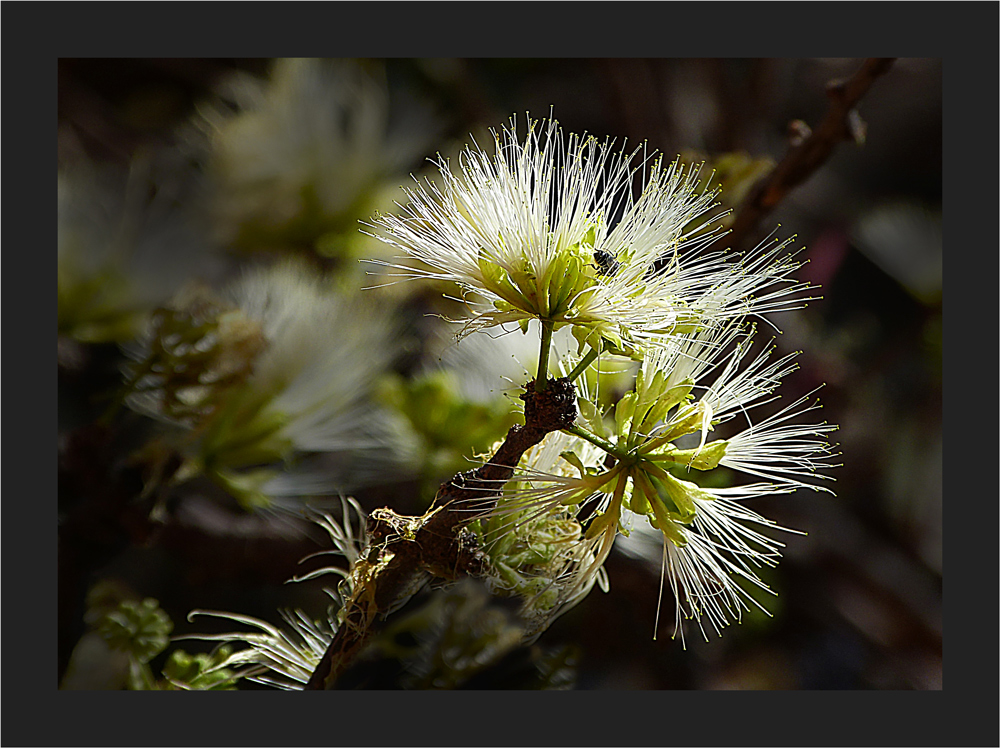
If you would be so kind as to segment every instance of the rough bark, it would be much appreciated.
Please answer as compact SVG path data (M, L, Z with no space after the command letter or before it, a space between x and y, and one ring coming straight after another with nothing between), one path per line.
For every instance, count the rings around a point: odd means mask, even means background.
M527 384L521 398L525 403L525 424L512 426L500 447L490 460L476 470L460 473L440 487L432 508L422 517L401 516L386 507L372 511L368 521L368 548L351 569L354 591L345 604L343 619L334 638L306 686L307 691L335 688L336 679L368 640L376 620L389 615L431 579L453 580L463 576L482 576L485 562L473 534L464 527L493 506L504 485L511 477L524 452L541 442L547 434L571 426L576 418L576 392L572 382L564 378L549 381L543 392L534 392L534 381Z

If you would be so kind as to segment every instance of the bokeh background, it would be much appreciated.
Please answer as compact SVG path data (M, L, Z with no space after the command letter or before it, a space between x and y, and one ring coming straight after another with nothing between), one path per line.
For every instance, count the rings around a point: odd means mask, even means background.
M611 592L596 591L552 626L535 645L539 652L559 652L563 676L556 684L585 689L942 689L941 175L942 67L938 59L899 59L865 96L858 109L868 128L864 146L843 142L805 184L792 191L749 240L795 234L807 261L800 276L822 286L821 296L802 311L777 315L779 351L801 350L801 369L782 385L786 402L819 387L824 419L840 425L836 497L806 491L756 502L755 510L807 535L787 535L785 560L764 578L778 594L768 605L774 617L755 614L705 643L689 632L686 650L670 638L669 600L657 641L652 638L659 583L659 568L616 552L607 563ZM136 266L156 279L139 297L157 305L192 277L219 284L246 268L290 253L329 273L348 272L373 247L353 231L368 210L390 208L395 187L428 168L426 156L455 154L460 145L511 118L555 116L567 130L642 142L666 154L728 166L736 195L787 153L791 120L817 125L827 110L825 85L858 69L859 59L407 59L351 61L379 84L393 157L380 164L356 163L329 178L357 185L351 201L317 188L319 208L303 218L254 222L283 203L280 183L261 195L245 165L322 180L310 166L339 163L328 153L305 158L296 144L322 142L323 129L339 123L309 118L323 103L297 111L295 102L322 93L328 83L296 84L286 62L262 59L63 59L59 61L59 155L61 172L73 170L80 194L127 194L142 207L130 213L156 224ZM86 594L102 583L106 595L158 600L179 634L206 632L209 622L185 620L193 608L234 611L277 622L281 608L322 609L321 583L283 584L304 569L298 560L321 548L317 534L201 496L175 498L155 524L134 503L106 501L95 511L94 489L142 437L102 420L121 380L122 346L133 333L64 324L59 311L60 520L88 541L59 551L79 562L60 572L59 677L88 626ZM426 314L438 311L430 290L399 300L405 344L394 365L397 392L420 381L423 363L442 354ZM445 470L458 457L444 448L396 483L361 482L350 491L366 509L388 504L400 511L419 511L430 478L419 470ZM230 161L218 158L218 129L270 97L289 97L275 107L289 116L229 135ZM515 687L524 668L550 660L512 651L464 686ZM392 686L393 675L359 676L359 685ZM410 428L426 441L445 437L420 429L415 419Z

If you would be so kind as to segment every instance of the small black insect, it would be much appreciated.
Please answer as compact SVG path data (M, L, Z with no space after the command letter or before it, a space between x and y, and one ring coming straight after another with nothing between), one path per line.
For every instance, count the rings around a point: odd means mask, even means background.
M594 250L594 262L599 275L612 277L618 272L620 265L615 255L610 252L603 250Z

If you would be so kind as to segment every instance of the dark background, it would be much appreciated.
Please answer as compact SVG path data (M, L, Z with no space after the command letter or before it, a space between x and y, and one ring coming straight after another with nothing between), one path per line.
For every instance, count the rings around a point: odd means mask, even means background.
M787 537L787 558L765 579L778 592L772 620L758 615L706 643L689 633L687 652L669 638L669 624L652 640L659 579L657 572L616 553L608 563L611 593L595 592L546 632L542 641L578 646L578 689L940 689L942 685L942 326L941 322L942 60L904 58L874 84L858 108L869 129L864 147L844 142L804 185L793 191L759 228L760 239L780 223L779 236L795 233L808 261L799 276L822 285L822 297L803 311L776 316L780 351L802 350L801 369L783 385L786 402L822 384L823 418L837 424L843 466L835 470L837 497L806 492L757 501L755 509L783 524L809 533ZM860 59L465 59L385 60L386 76L395 95L404 90L432 105L443 125L442 142L461 141L468 132L501 125L513 114L555 115L566 130L647 142L666 154L696 151L710 156L736 150L779 161L788 149L787 123L796 118L816 126L827 110L826 83L856 71ZM62 59L58 68L59 127L95 160L125 163L137 149L169 147L177 128L226 76L236 70L267 75L268 59ZM199 537L166 536L142 548L126 548L100 574L123 577L140 595L157 597L176 623L175 634L193 630L183 617L193 607L231 610L270 618L291 599L280 583L300 569L294 565L309 545L273 547L263 540L230 538L212 549ZM883 210L894 219L873 241L864 231Z
M28 220L7 221L3 238L29 248L38 246L38 223L49 226L47 246L55 242L54 165L57 57L313 53L425 56L429 54L577 56L582 52L624 56L898 54L943 57L947 109L945 177L949 199L949 272L955 292L949 294L946 401L948 449L949 625L948 684L938 692L705 693L701 692L575 692L541 700L537 694L398 694L339 694L336 702L247 694L228 702L209 695L185 700L177 719L165 719L161 700L140 704L138 695L104 694L54 694L55 553L38 556L38 549L54 549L55 479L52 450L53 401L35 418L32 395L56 388L51 346L42 328L54 322L51 288L55 254L38 251L8 256L6 293L6 348L25 352L27 366L6 366L5 383L30 397L8 400L8 419L21 420L24 439L6 445L8 461L30 468L7 472L8 509L4 548L6 600L33 606L22 620L7 615L5 676L23 687L7 690L4 738L33 745L236 744L370 744L410 744L513 744L524 741L524 715L530 715L532 741L549 744L914 745L996 745L996 506L992 482L996 437L991 419L998 359L989 338L996 326L981 313L996 300L996 231L989 219L996 210L997 72L996 5L964 2L903 4L856 3L715 4L707 16L703 4L592 4L590 13L566 13L563 4L534 4L534 25L492 3L493 25L454 10L454 4L379 4L381 23L373 23L372 4L340 3L335 14L306 6L257 4L234 16L229 4L187 6L189 13L165 13L155 4L106 6L9 4L5 16L18 32L5 38L4 102L18 102L20 116L5 118L4 141L8 147L4 182L20 189L5 194L8 211ZM33 311L38 325L25 324L24 310ZM497 708L511 719L494 719Z

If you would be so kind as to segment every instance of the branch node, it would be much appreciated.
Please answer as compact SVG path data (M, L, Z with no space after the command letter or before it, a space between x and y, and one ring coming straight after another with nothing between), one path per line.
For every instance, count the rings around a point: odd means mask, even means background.
M526 424L547 431L558 431L571 426L575 422L577 414L574 384L567 378L549 380L547 389L541 393L534 392L534 382L529 382L524 393L519 396L524 401Z
M828 82L825 87L826 95L832 100L838 103L843 102L847 89L847 85L848 81L845 79L835 79Z
M812 134L812 130L806 122L800 119L796 119L789 122L787 130L789 141L789 145L794 148L801 145Z

